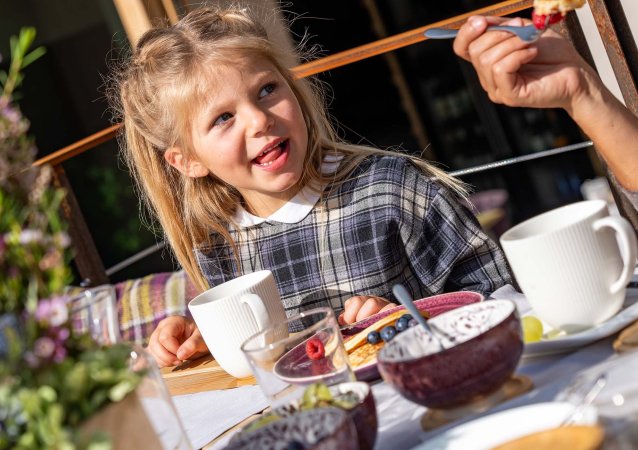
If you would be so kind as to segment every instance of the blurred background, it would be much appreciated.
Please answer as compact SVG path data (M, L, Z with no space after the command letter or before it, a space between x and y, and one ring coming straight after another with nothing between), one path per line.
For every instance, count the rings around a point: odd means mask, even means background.
M562 110L511 109L490 103L470 66L453 54L450 41L427 41L318 75L330 88L330 111L344 139L383 148L390 147L420 155L452 171L585 141L586 137ZM151 22L169 13L179 16L205 2L153 0L23 0L19 2L0 0L0 53L6 57L0 62L0 70L8 68L9 36L17 34L21 26L35 26L38 33L35 45L45 45L47 54L27 69L19 104L25 116L31 121L31 134L35 136L41 157L112 125L105 94L105 80L111 68L130 50L131 20L137 13L131 9L143 7ZM111 282L179 268L164 246L120 270L117 264L161 242L161 233L153 233L140 219L139 205L126 168L118 159L117 141L111 140L63 164ZM321 55L328 55L495 3L487 0L448 0L440 3L417 0L295 0L282 6L279 14L290 23L290 35L280 29L282 42L308 35L308 44L321 46ZM582 199L581 184L604 174L591 148L462 177L474 189L477 208L499 212L489 220L490 230L496 238L508 226L546 210ZM275 0L251 0L272 13ZM531 10L520 13L529 18Z

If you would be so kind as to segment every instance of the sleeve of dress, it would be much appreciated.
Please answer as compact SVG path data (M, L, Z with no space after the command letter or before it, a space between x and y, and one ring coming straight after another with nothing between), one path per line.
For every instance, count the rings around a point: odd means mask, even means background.
M434 292L461 290L471 290L479 292L487 296L500 287L512 283L512 277L502 251L494 241L487 236L470 210L460 202L457 196L413 167L404 173L400 234L409 261L421 282Z

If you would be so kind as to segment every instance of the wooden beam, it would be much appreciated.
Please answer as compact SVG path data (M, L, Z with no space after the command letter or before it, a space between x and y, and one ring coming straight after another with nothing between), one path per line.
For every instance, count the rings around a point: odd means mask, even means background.
M63 188L66 194L62 204L62 213L69 226L68 230L73 246L75 252L74 259L82 282L89 286L94 286L109 283L105 269L85 220L71 186L62 165L53 166L54 172L54 183L57 188Z
M53 166L57 166L71 158L93 148L102 143L113 139L116 135L119 129L123 127L123 123L119 123L91 135L35 161L32 165L39 166L49 164Z
M383 39L334 54L293 68L295 75L301 78L309 76L349 64L423 41L427 39L423 34L427 29L437 27L458 28L465 23L468 18L474 15L487 15L502 16L514 13L531 7L534 0L509 0L440 21Z

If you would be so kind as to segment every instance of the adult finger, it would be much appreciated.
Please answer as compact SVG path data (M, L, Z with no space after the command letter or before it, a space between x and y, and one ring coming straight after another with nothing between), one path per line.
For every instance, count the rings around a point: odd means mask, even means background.
M495 63L492 71L493 81L495 88L490 96L493 101L511 106L532 106L522 91L524 87L521 82L518 73L522 66L535 58L538 53L537 49L533 47L516 51L508 55L496 63Z
M469 50L469 46L478 38L484 34L488 26L502 23L507 20L499 17L471 16L467 21L459 30L453 44L453 49L456 54L462 58L468 60L470 59Z
M511 64L514 60L510 58L513 53L521 55L520 51L525 50L522 54L526 55L529 47L529 44L511 35L481 52L472 55L472 62L476 69L481 81L481 85L491 96L498 87L496 77L497 72L502 75L503 73L497 71L502 70L501 63L503 59L509 58L510 64L506 67L511 67ZM511 75L515 74L521 64L514 70L507 72ZM530 59L526 57L526 62ZM501 89L505 86L500 86Z

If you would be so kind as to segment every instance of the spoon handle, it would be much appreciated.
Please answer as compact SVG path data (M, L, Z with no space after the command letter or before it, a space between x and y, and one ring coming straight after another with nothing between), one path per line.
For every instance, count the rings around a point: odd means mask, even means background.
M395 284L393 287L393 292L395 296L411 315L415 319L419 322L430 335L436 339L439 343L443 347L438 337L431 328L428 323L418 310L414 304L409 293L405 287L401 284Z
M458 30L454 29L436 28L430 28L432 29L427 29L424 33L425 36L431 39L452 39L458 34Z

